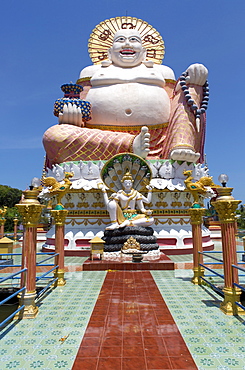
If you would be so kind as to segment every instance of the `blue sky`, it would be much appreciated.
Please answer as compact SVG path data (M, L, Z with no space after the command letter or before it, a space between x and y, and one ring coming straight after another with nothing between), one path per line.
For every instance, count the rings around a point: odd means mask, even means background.
M207 114L207 128L205 150L211 175L217 183L219 173L227 173L230 179L228 185L234 188L233 195L244 202L245 198L244 150L245 66L245 32L244 28L245 6L244 0L208 0L204 1L190 0L153 0L149 1L129 0L123 1L105 0L83 1L74 0L70 2L62 0L37 1L29 0L10 0L1 2L0 43L1 47L0 70L0 79L1 83L0 96L1 100L0 121L1 128L0 141L1 170L0 183L24 190L30 183L32 177L41 177L45 153L42 144L42 136L46 129L58 121L53 114L53 102L64 95L59 88L64 83L76 81L82 68L91 64L87 49L87 43L92 29L101 21L108 18L127 14L147 21L160 32L165 42L166 52L163 63L169 66L174 70L177 78L191 63L204 63L209 70L210 102Z

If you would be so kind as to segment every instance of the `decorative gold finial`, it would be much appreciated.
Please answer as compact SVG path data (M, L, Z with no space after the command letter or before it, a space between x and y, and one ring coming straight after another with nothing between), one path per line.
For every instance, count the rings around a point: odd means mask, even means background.
M66 193L68 192L72 183L69 179L73 177L75 175L71 172L65 172L65 177L63 181L62 182L58 182L55 178L51 177L44 177L42 180L42 185L48 188L50 195L51 196L56 195L57 197L57 204L54 209L56 210L63 209L65 208L61 202L61 200Z
M183 171L183 173L186 177L186 180L184 180L186 187L190 192L194 199L194 201L192 205L192 208L201 208L200 202L199 199L199 195L201 195L205 197L207 195L208 191L207 187L219 187L213 183L212 177L206 176L201 177L198 181L194 182L191 181L195 178L193 177L192 176L192 170L186 170L188 171Z
M0 218L3 219L4 219L5 216L7 211L7 206L4 206L3 209L0 209Z

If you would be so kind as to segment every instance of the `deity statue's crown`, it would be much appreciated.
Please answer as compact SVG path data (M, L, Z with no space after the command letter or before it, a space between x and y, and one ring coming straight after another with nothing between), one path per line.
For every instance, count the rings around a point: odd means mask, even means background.
M91 59L94 64L99 64L104 60L108 59L108 50L112 47L113 41L114 36L116 32L122 29L133 29L137 30L140 34L142 41L142 45L146 51L146 61L150 60L157 64L161 64L164 57L164 53L165 49L163 40L159 32L149 24L145 21L142 20L135 17L127 16L122 16L108 19L99 23L93 30L90 36L88 44L88 48L89 54Z
M122 179L122 183L123 182L126 180L131 180L133 183L133 179L131 174L129 170L128 169Z

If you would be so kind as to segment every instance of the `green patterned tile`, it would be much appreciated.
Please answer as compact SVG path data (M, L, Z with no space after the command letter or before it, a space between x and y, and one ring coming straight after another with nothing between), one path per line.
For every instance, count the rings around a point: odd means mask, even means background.
M221 358L219 358L221 365L226 366L230 369L237 369L241 370L245 368L245 362L243 358L236 358L235 356L231 356L227 355L229 356L221 356Z
M57 368L66 369L70 369L72 365L83 336L93 308L104 280L106 272L97 272L93 274L90 272L77 273L67 274L67 283L64 287L55 289L40 302L39 307L39 313L36 319L32 320L22 320L11 330L6 335L1 342L1 348L3 348L1 355L1 360L2 368L23 369L33 369L52 370ZM70 334L62 345L59 339L68 334ZM68 316L69 322L66 321ZM82 288L80 292L80 285Z
M244 337L236 336L238 335L227 335L226 337L229 342L234 344L234 345L238 344L239 346L243 344L244 342Z
M29 370L36 369L42 369L42 370L46 368L48 364L48 361L45 359L35 359L31 360L27 360L23 365L25 365L27 369L31 369Z
M215 344L220 345L224 345L228 342L227 341L225 337L221 337L217 335L209 335L211 336L206 336L206 341L211 347L215 345Z
M71 368L71 364L72 364L74 360L73 356L72 358L66 359L59 359L61 358L54 360L56 361L50 361L48 365L49 365L50 369L63 369L69 370Z
M204 334L206 336L211 336L212 334L212 336L217 334L217 332L216 328L212 325L210 326L206 327L208 328L200 327L198 330L200 334Z
M244 359L245 361L245 352L243 351L236 352L236 349L233 349L233 353L235 358L236 358Z
M238 363L237 369L243 369L243 364L245 347L242 344L244 340L245 326L234 317L225 316L219 309L221 298L212 291L198 286L194 286L185 278L192 275L192 271L186 272L178 271L171 280L175 279L175 283L171 284L168 278L160 273L156 274L153 270L152 274L177 324L182 335L198 366L199 370L211 369L228 370L235 368L237 359ZM183 292L189 300L182 300ZM172 288L170 296L169 294L169 284ZM176 287L176 280L178 279L179 288ZM180 288L182 292L180 296L179 293Z
M193 355L193 357L199 370L202 370L213 369L211 370L218 369L221 365L219 358L217 358L209 356L197 355ZM228 370L227 368L226 370Z
M19 370L23 365L24 367L24 365L23 361L13 359L5 360L5 358L3 358L2 360L1 358L2 369L17 369Z
M201 335L195 335L197 336L188 335L190 336L185 336L186 342L191 348L194 346L198 345L202 345L206 343L205 338L200 336Z
M192 354L197 355L205 355L203 354L210 355L212 352L213 354L213 347L210 346L206 343L204 338L192 337L190 338L188 338L188 340L186 343L188 344L188 348L189 348ZM200 339L200 341L197 340Z
M33 320L24 320L20 322L11 330L5 336L1 341L1 365L3 369L40 369L44 370L65 369L71 369L75 357L105 277L106 272L83 272L67 272L65 276L67 282L66 286L56 288L40 302L38 317ZM174 271L153 271L152 274L178 326L180 331L200 370L212 369L223 370L228 370L232 369L245 370L245 347L244 343L245 331L244 320L225 316L219 309L221 298L207 287L194 286L190 280L194 273L190 270L176 270ZM79 264L79 259L69 257L64 259L70 263ZM58 340L68 334L70 334L63 344ZM186 256L180 256L180 260L185 261Z
M227 345L227 343L220 345L216 345L212 347L214 353L217 353L221 355L222 356L226 355L235 356L234 347Z

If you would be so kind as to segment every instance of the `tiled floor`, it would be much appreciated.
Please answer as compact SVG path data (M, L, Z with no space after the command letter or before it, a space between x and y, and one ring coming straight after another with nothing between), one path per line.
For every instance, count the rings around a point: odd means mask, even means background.
M71 369L74 360L82 338L105 277L106 272L77 272L75 273L68 273L66 277L68 283L63 287L59 287L54 290L39 303L39 313L36 319L26 320L10 324L2 333L0 351L0 369L16 369L20 370L33 369ZM64 338L68 336L66 340L62 341L60 339Z
M142 370L165 369L197 369L186 345L154 281L150 272L117 271L108 273L99 296L74 363L73 370L84 369L88 370L92 369L99 370L106 369L129 370L138 369Z
M81 272L76 270L81 268L82 260L76 257L65 257L66 271L67 284L61 288L57 288L41 300L39 307L39 313L36 319L11 323L2 331L0 346L0 368L21 370L38 369L48 370L59 369L72 369L77 353L81 358L79 350L82 340L105 278L111 276L112 272L86 271ZM179 269L174 271L154 271L146 273L152 275L165 302L199 370L213 369L220 370L245 370L245 317L233 317L225 316L219 309L221 298L208 287L201 287L191 284L192 271ZM133 361L135 348L144 353L147 348L144 341L144 347L134 346L129 348L121 346L121 351L132 350L129 364L134 363L133 369L142 370L141 364ZM117 293L118 304L110 306L107 292L102 299L108 304L107 313L114 312L124 302L121 294ZM146 325L146 329L152 327L150 317L160 320L167 318L166 310L164 306L165 314L156 312L147 318L149 325ZM110 342L108 352L103 348L105 358L111 356ZM145 290L152 289L153 285L148 285L149 281L144 280ZM128 308L128 317L132 318L134 306ZM166 350L166 343L162 346L152 346L161 351ZM145 272L137 272L137 276L144 278ZM112 369L116 370L120 369L114 361ZM181 262L189 261L183 255ZM159 366L155 364L155 369L166 369ZM141 278L136 278L133 283L140 282ZM145 354L141 356L146 361L147 356ZM106 314L101 312L101 320ZM119 347L115 346L115 356ZM143 323L142 316L138 322ZM122 290L126 289L125 283ZM124 336L120 334L122 341ZM91 366L91 370L97 369ZM143 312L147 312L146 307Z
M235 317L226 316L220 311L219 306L222 298L207 287L202 287L191 285L189 279L192 274L190 270L176 270L174 279L169 276L170 280L167 277L168 271L163 276L157 272L152 272L153 276L162 295L197 365L199 370L209 369L226 370L237 369L241 370L245 369L245 316Z

